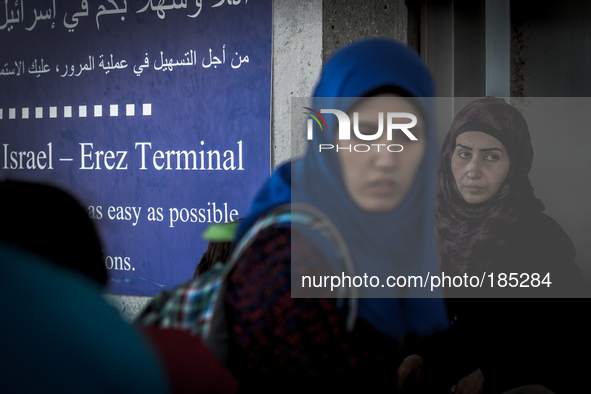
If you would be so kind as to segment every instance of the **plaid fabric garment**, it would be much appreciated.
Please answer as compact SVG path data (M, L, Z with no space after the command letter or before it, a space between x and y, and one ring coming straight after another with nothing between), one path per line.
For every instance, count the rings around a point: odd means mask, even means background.
M189 330L191 334L201 336L208 327L211 320L213 309L223 277L222 273L226 267L221 263L216 263L211 269L194 279L173 289L170 293L166 292L158 293L138 319L139 324L146 326L156 326L160 328L166 328L184 330Z

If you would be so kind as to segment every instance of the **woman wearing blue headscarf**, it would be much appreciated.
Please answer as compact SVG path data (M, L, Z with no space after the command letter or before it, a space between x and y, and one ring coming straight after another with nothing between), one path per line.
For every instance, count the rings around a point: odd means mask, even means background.
M400 338L409 333L425 336L447 328L447 317L442 299L421 297L421 288L383 286L389 276L437 275L433 215L437 145L432 106L427 98L434 94L431 76L418 55L401 44L385 39L360 41L342 49L325 65L310 110L320 116L321 109L337 110L349 115L352 127L350 140L341 139L347 130L337 122L337 116L325 112L320 127L314 128L307 153L302 159L280 166L260 191L238 233L237 240L248 234L277 207L289 203L302 203L317 209L335 226L347 246L355 274L378 278L382 285L366 285L356 288L358 300L349 300L344 307L336 298L292 298L292 272L311 270L318 265L328 267L334 275L341 275L337 268L339 251L330 251L325 238L312 229L283 222L259 230L250 245L241 255L229 277L225 301L230 335L229 365L245 389L278 388L271 383L286 377L298 376L285 389L296 390L306 385L327 380L348 389L387 383L396 391L396 370L401 361ZM409 123L408 113L415 117L416 127L404 131L386 126ZM354 328L347 326L347 318L356 307ZM308 263L292 271L292 260ZM377 119L387 113L398 113L381 120ZM336 151L335 146L350 148Z

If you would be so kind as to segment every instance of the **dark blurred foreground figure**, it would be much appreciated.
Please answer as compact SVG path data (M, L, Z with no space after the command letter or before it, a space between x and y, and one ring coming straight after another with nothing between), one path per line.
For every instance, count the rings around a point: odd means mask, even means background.
M458 113L442 146L438 180L436 222L441 253L441 271L448 275L481 275L493 273L496 287L485 296L504 299L477 299L487 290L477 289L472 292L458 289L448 291L448 308L453 324L450 335L424 349L426 370L430 361L442 384L441 392L470 393L496 393L526 385L541 385L557 393L584 392L590 387L583 379L588 370L588 329L583 316L588 309L586 296L588 291L582 275L575 262L575 248L569 237L555 220L543 213L545 206L536 198L528 176L533 161L533 150L527 123L519 111L501 99L489 97L471 103ZM511 274L528 287L499 286L498 277L500 273ZM535 282L534 274L540 275Z
M0 331L0 393L169 393L168 383L156 356L144 341L119 316L102 298L102 289L107 279L99 241L91 222L82 207L68 194L52 187L21 182L2 182L0 186L0 297L3 303Z
M69 194L59 189L46 185L15 181L0 182L0 224L0 240L33 252L54 263L83 274L103 287L108 279L107 271L103 259L101 245L92 223L83 207Z

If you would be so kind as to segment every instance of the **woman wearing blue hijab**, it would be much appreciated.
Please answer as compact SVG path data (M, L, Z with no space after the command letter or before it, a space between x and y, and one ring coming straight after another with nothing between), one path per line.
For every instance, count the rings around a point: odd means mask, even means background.
M373 39L355 43L342 49L326 64L314 93L311 110L332 109L348 113L356 135L350 140L338 140L341 135L336 115L323 115L324 127L315 128L306 154L301 160L279 166L252 204L250 215L242 222L237 237L238 241L273 209L287 203L303 203L318 209L335 225L345 242L357 274L377 277L384 284L388 276L437 275L433 214L437 157L437 145L432 106L427 98L434 95L432 77L418 55L401 44L386 39ZM277 388L271 382L281 378L296 376L286 389L298 390L303 386L327 380L333 389L335 383L349 389L388 382L392 390L396 390L395 372L401 361L400 340L406 334L425 336L447 328L447 318L442 300L438 298L411 298L425 295L415 287L362 286L358 288L358 308L354 328L348 331L346 321L354 301L341 308L336 299L316 298L291 298L292 258L301 261L330 260L330 253L323 252L324 239L311 231L299 231L288 223L262 229L241 257L229 277L226 301L230 340L229 364L244 389ZM386 131L386 123L409 123L400 113L415 115L418 122L409 134L396 129L370 141L376 133L378 115L397 112L393 119L384 119L382 126ZM335 146L359 145L361 149L320 149ZM334 261L327 261L326 266L335 267Z

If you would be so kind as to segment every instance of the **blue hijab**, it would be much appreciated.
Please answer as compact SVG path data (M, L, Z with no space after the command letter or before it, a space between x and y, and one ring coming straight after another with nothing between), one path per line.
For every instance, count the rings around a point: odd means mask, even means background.
M252 205L250 214L242 223L238 233L239 238L263 214L278 205L291 202L303 202L317 207L331 219L346 241L353 259L357 275L377 275L383 284L388 276L438 274L434 230L434 214L435 176L438 159L437 139L432 104L427 98L434 95L433 83L429 72L419 56L403 45L387 39L372 39L358 42L341 49L326 65L314 93L312 108L329 108L347 111L354 102L353 97L362 97L375 90L386 87L399 89L416 98L426 123L426 149L410 192L395 210L384 213L368 213L359 208L347 192L337 155L334 150L319 152L319 144L333 144L333 131L338 130L336 116L325 116L328 128L314 130L315 139L311 141L305 156L296 162L279 167L262 189ZM443 300L439 298L407 298L421 296L420 289L380 288L363 288L359 289L359 306L358 317L365 320L378 330L396 339L410 331L424 336L448 326Z

